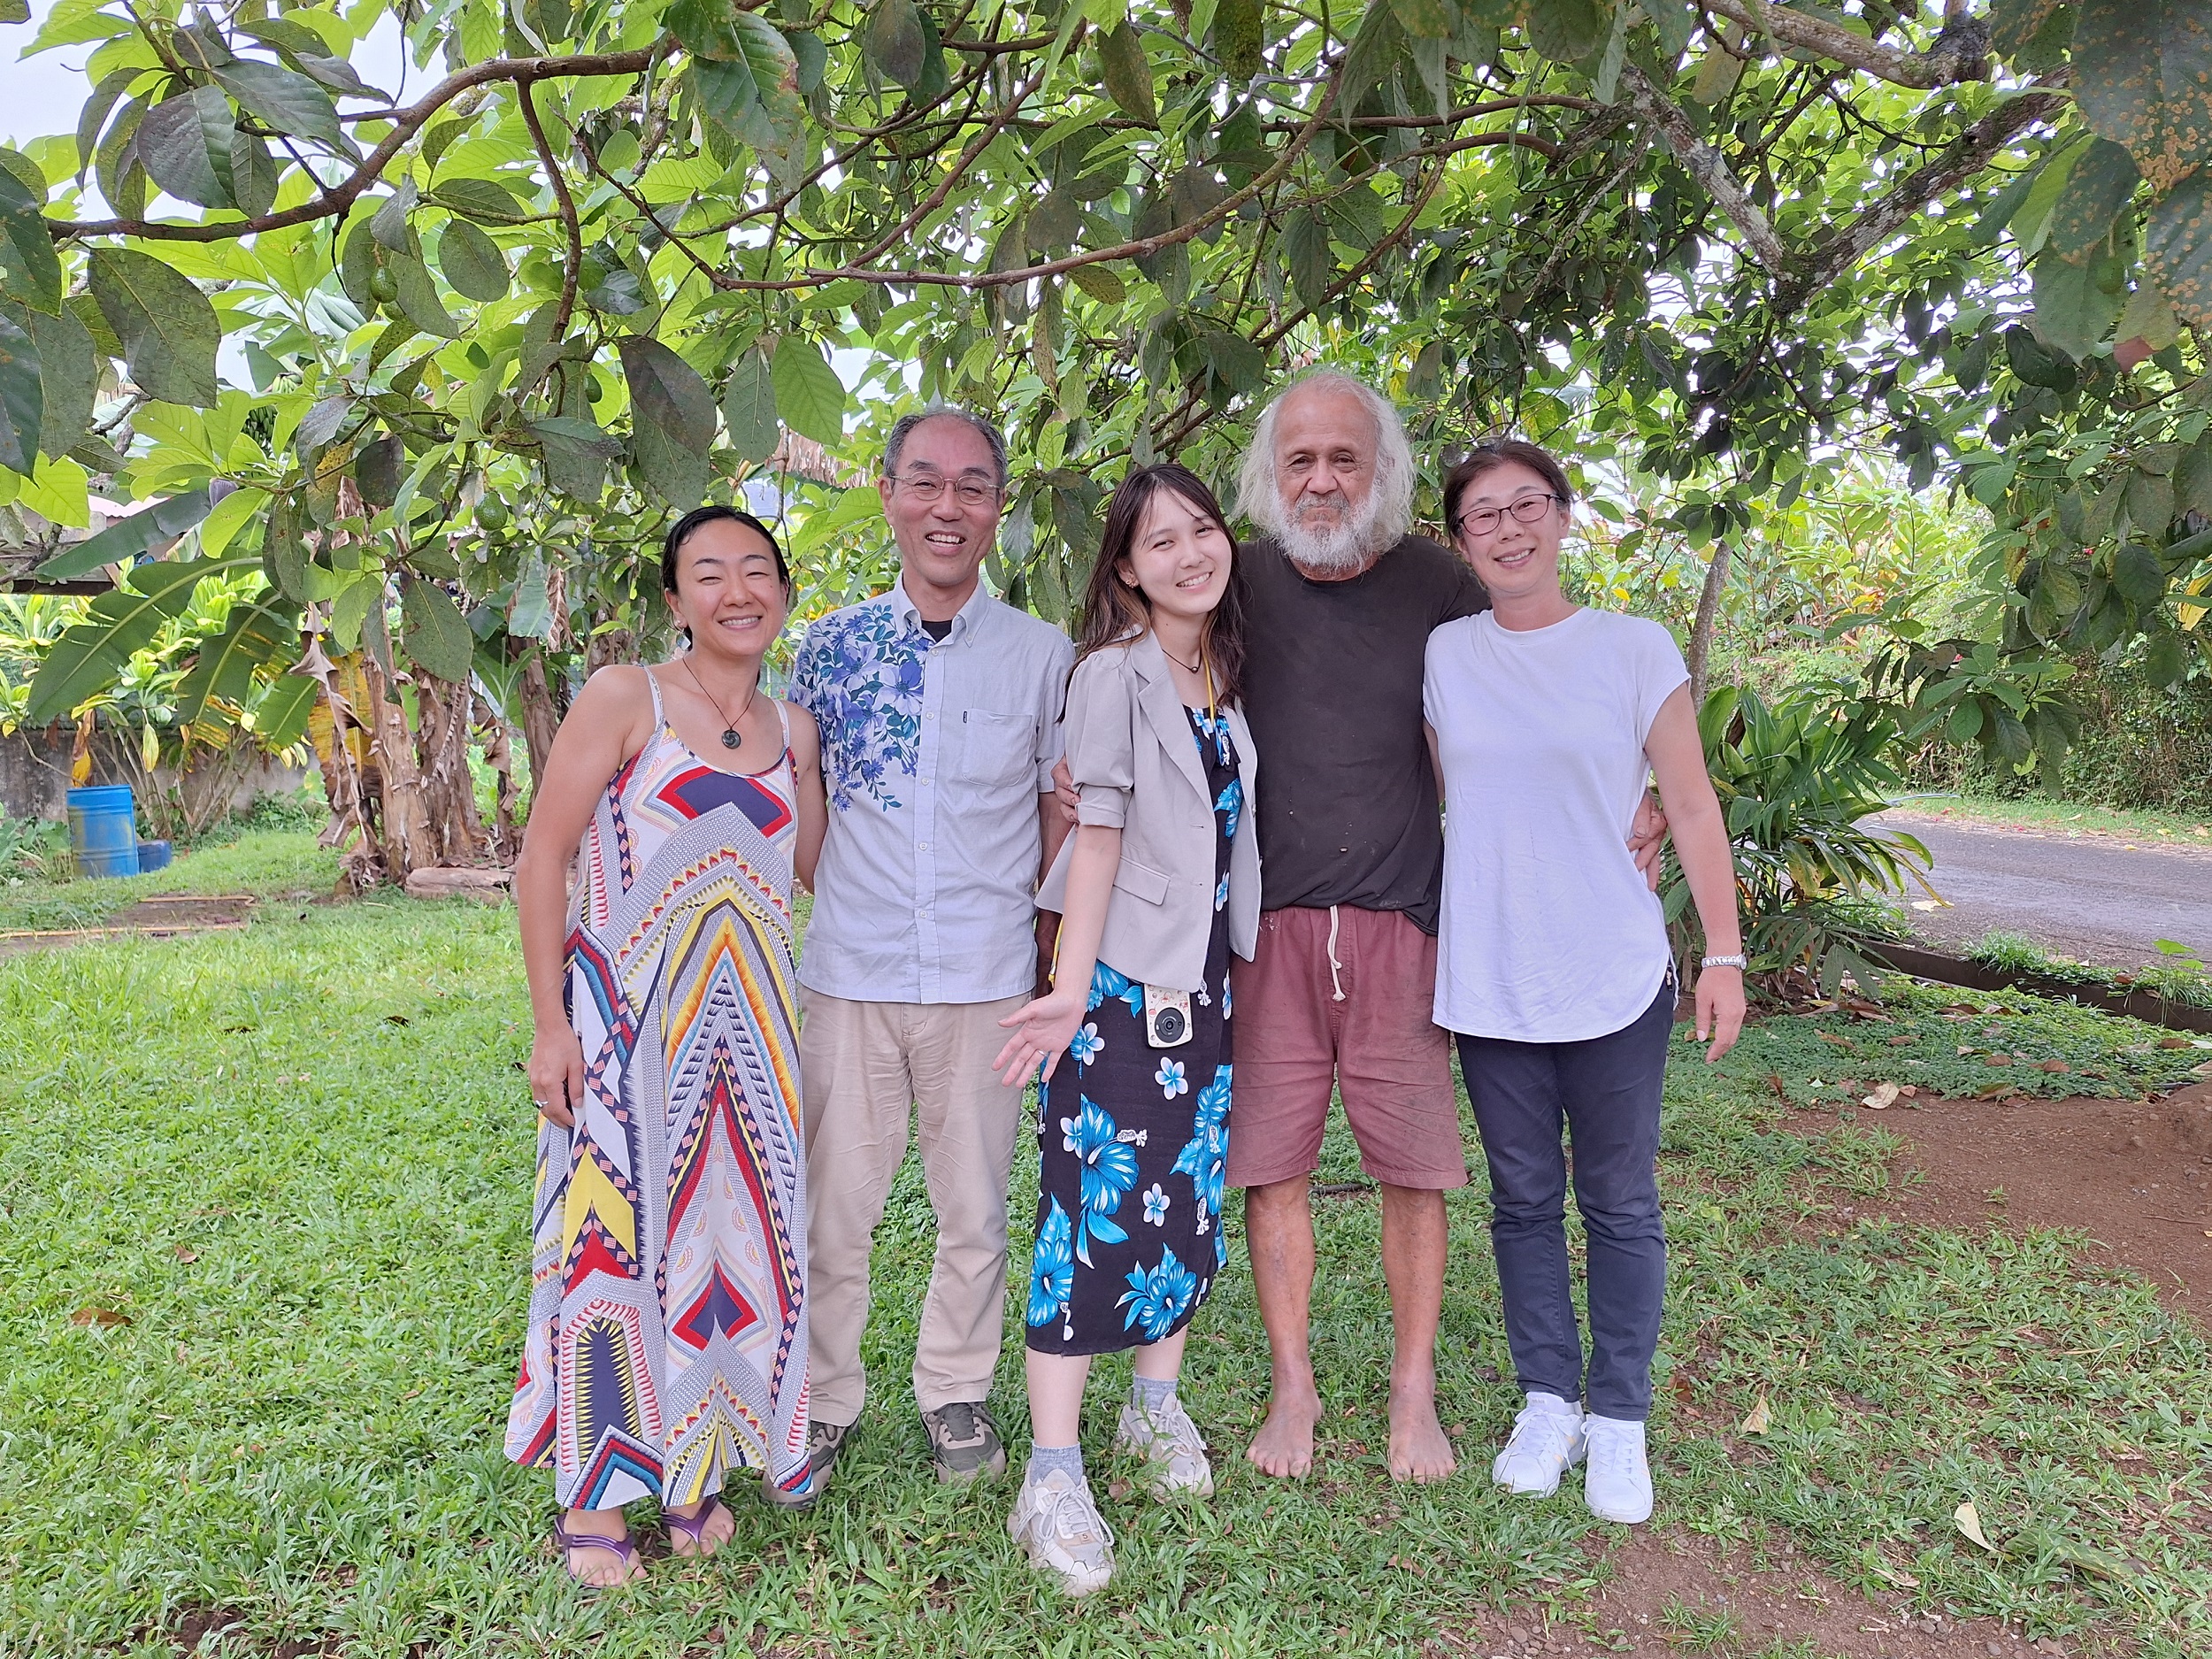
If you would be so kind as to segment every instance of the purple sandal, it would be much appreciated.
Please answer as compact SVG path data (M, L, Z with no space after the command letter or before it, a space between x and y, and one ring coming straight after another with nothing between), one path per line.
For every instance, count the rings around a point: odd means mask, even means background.
M628 1537L611 1539L580 1532L571 1532L566 1525L565 1513L555 1517L554 1540L562 1551L565 1568L568 1551L580 1548L601 1549L619 1557L626 1567L638 1563L640 1558L634 1541ZM570 1577L586 1594L595 1594L609 1589L626 1587L626 1585L604 1586L594 1585L578 1577L571 1568Z
M679 1515L671 1509L664 1508L661 1517L671 1533L680 1532L693 1543L695 1558L705 1558L710 1553L705 1534L707 1524L716 1511L724 1508L718 1498L711 1496L703 1502L695 1513L688 1517Z

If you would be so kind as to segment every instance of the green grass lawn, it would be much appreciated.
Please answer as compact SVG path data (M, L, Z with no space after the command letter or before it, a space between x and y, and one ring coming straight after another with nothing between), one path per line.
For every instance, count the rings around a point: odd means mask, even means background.
M1317 1479L1268 1484L1237 1457L1263 1404L1265 1349L1231 1206L1233 1265L1194 1332L1185 1395L1216 1448L1221 1489L1211 1503L1161 1508L1134 1494L1110 1500L1121 1576L1078 1611L1031 1572L1003 1532L1010 1485L951 1492L931 1479L904 1382L933 1223L915 1168L902 1175L878 1243L878 1310L866 1348L877 1397L828 1496L795 1518L741 1497L736 1540L709 1563L660 1561L641 1589L589 1601L571 1587L548 1550L549 1483L505 1463L499 1447L525 1308L533 1121L520 1071L528 1033L511 911L387 898L334 907L266 906L248 930L0 959L0 1654L173 1653L164 1632L219 1612L228 1655L303 1643L359 1655L870 1653L902 1655L1408 1654L1477 1605L1536 1601L1578 1619L1617 1530L1588 1517L1573 1479L1549 1502L1494 1495L1486 1465L1515 1408L1478 1187L1455 1195L1440 1383L1466 1470L1440 1488L1396 1487L1383 1471L1388 1325L1372 1193L1321 1201L1316 1353L1330 1414ZM1846 1586L2045 1633L2108 1632L2155 1659L2212 1652L2212 1378L2204 1335L2134 1278L2085 1267L2068 1238L1929 1232L1846 1216L1884 1188L1893 1141L1870 1113L1791 1109L1877 1076L1915 1057L1947 1088L1970 1073L1962 1042L2078 1062L2115 1094L2174 1079L2204 1055L2150 1048L2158 1033L2023 1000L1952 1018L1948 993L1897 1003L1893 1026L1830 1017L1766 1022L1718 1069L1677 1051L1663 1151L1674 1273L1654 1428L1662 1525L1717 1540L1785 1575L1784 1540ZM995 1399L1013 1440L1025 1439L1015 1305ZM1128 1370L1103 1363L1086 1432L1104 1485L1111 1398ZM295 839L234 879L274 891L314 863ZM1970 1499L1996 1552L1960 1537L1952 1515ZM1334 1135L1323 1179L1356 1176L1349 1142ZM2016 1083L2056 1094L2082 1079L2014 1069ZM1764 1396L1772 1428L1755 1439L1737 1427Z
M1944 813L1970 821L2025 826L2058 833L2074 831L2101 833L2147 846L2178 845L2212 846L2212 822L2203 818L2150 810L2121 809L2032 795L2004 799L1947 794L1916 795L1896 802L1899 810L1932 814Z

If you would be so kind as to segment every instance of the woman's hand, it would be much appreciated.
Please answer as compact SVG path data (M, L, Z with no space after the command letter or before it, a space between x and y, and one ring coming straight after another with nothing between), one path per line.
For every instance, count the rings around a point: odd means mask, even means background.
M564 1128L573 1128L575 1106L580 1103L583 1095L585 1066L580 1040L572 1027L565 1023L556 1025L540 1025L536 1030L527 1071L533 1102L545 1118Z
M1021 1085L1042 1060L1044 1079L1048 1079L1079 1026L1085 1010L1085 999L1079 987L1070 987L1036 999L1000 1021L1001 1026L1017 1028L992 1065L1010 1087Z
M1700 1042L1712 1037L1707 1054L1709 1063L1718 1060L1738 1042L1747 1008L1742 969L1731 966L1701 969L1695 982L1695 1034Z

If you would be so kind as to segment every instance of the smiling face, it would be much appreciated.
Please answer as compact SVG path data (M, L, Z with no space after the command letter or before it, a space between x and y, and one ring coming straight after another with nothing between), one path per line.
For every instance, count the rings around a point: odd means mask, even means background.
M909 432L897 461L897 477L879 480L879 491L898 548L910 597L923 604L933 594L963 597L972 588L981 561L994 546L1001 511L1000 481L991 448L983 436L964 420L948 417L924 420ZM974 504L961 500L960 485L986 486L988 493ZM933 483L940 485L934 502L922 499Z
M1151 495L1118 574L1122 581L1142 591L1156 615L1202 619L1218 606L1228 587L1233 554L1233 541L1218 521L1171 488L1160 488Z
M1506 461L1481 473L1470 483L1456 503L1457 520L1452 527L1455 544L1495 600L1512 600L1558 591L1560 548L1568 523L1568 513L1556 499L1551 484L1535 470L1518 461ZM1498 513L1495 526L1474 534L1464 528L1467 515L1486 510ZM1543 498L1546 510L1532 522L1524 523L1509 510L1532 498Z
M713 519L697 526L684 540L677 556L677 588L665 596L678 625L690 634L695 651L719 658L757 660L766 652L782 629L788 614L789 595L778 575L773 551L765 539L749 526L730 519Z

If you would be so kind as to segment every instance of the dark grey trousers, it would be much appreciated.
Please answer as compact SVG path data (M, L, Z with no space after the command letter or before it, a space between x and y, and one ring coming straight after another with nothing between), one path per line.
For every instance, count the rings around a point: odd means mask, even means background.
M1678 993L1671 972L1655 1001L1635 1021L1616 1033L1578 1042L1536 1043L1459 1035L1462 1066L1489 1169L1494 1211L1492 1237L1510 1352L1523 1392L1542 1390L1608 1417L1641 1421L1650 1411L1652 1361L1661 1321L1667 1257L1655 1175L1662 1086ZM1568 1175L1562 1129L1571 1138L1574 1193L1587 1236L1587 1295L1591 1342L1586 1377L1580 1333L1571 1296L1563 1211Z

